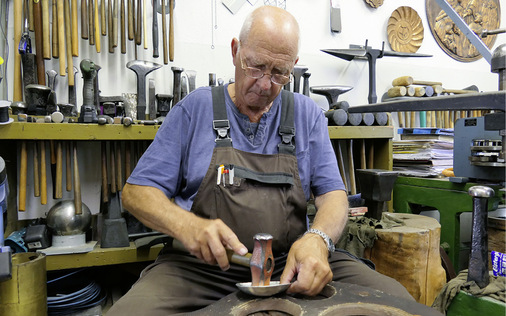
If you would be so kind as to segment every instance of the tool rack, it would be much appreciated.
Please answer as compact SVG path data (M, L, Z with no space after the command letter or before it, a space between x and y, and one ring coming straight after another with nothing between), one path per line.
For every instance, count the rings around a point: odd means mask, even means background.
M159 127L158 125L133 125L126 127L120 124L109 124L103 125L74 123L70 124L60 123L37 123L17 122L14 116L15 121L7 125L0 125L0 155L7 160L16 161L18 141L51 140L99 141L106 140L135 141L149 141L153 139ZM129 247L119 248L102 248L98 245L89 253L47 256L47 271L86 267L153 261L161 249L161 245L155 246L150 249L137 249L132 241ZM392 140L394 136L394 126L328 126L330 139L337 140L364 139L374 145L374 168L391 170L393 165L392 150ZM18 166L8 168L9 189L11 193L8 199L8 208L7 213L8 219L7 234L24 226L26 223L17 220L17 200L16 195L18 185L17 180L17 174ZM355 164L358 168L359 164Z

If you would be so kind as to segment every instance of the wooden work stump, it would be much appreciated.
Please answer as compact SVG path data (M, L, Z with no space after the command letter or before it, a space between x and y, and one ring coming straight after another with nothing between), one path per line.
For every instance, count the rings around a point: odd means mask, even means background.
M436 219L421 215L401 213L383 213L398 221L403 221L406 225L384 229L376 229L378 237L373 247L365 250L364 257L374 262L378 272L391 277L400 282L419 303L431 306L433 302L446 282L446 274L441 264L440 251L440 233L441 227Z

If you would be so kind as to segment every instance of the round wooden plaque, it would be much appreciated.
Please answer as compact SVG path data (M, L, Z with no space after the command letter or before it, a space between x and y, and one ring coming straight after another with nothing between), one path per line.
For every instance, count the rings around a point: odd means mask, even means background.
M365 0L365 2L369 5L374 8L377 8L383 4L383 0Z
M399 52L415 53L421 45L424 37L424 28L421 19L416 11L410 7L406 6L402 6L393 11L389 19L387 28L388 38L392 50Z
M427 19L433 36L440 47L451 57L459 61L468 62L476 60L482 57L478 50L469 41L462 31L458 28L447 14L441 8L435 0L426 0ZM500 7L499 0L449 0L448 2L454 9L464 20L476 34L480 35L482 30L494 30L500 27ZM491 35L482 39L489 49L493 47L497 35Z

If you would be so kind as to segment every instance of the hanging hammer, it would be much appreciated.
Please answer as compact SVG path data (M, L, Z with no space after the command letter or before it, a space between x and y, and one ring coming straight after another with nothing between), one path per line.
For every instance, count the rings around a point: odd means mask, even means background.
M134 60L127 63L127 67L136 73L137 77L137 120L146 120L146 81L145 77L150 73L158 68L162 67L162 65L148 61Z

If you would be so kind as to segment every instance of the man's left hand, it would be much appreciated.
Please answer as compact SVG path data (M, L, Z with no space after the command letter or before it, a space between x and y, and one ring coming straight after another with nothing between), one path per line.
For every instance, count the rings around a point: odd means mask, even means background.
M291 293L298 293L309 296L314 296L320 293L324 286L332 280L333 275L328 262L328 250L324 241L319 235L313 234L306 234L293 244L289 252L286 265L279 283L290 283L295 276L296 279L286 292Z

